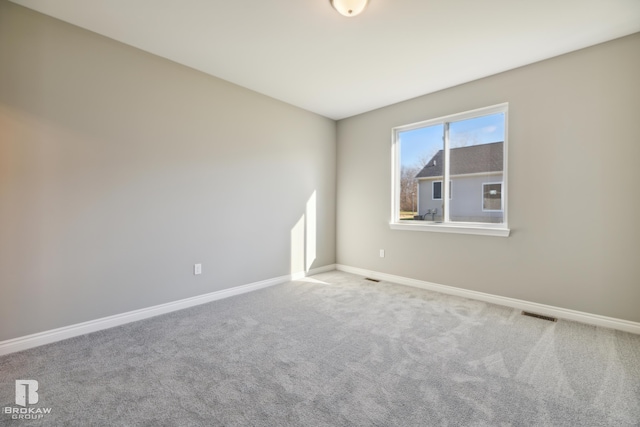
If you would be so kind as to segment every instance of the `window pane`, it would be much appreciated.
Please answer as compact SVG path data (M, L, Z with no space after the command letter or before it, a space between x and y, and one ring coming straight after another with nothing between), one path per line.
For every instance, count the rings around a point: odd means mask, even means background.
M442 221L442 200L434 200L433 187L434 180L442 180L443 160L442 154L444 126L440 124L411 130L399 132L400 160L400 174L399 215L401 220L413 220Z
M472 222L503 223L502 200L502 192L504 148L504 113L494 114L450 123L449 132L450 162L450 175L452 186L456 188L456 194L450 203L450 222Z

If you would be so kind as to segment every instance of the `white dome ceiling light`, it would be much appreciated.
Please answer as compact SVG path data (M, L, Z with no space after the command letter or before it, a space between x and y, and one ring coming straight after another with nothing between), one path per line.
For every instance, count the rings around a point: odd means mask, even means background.
M331 5L341 14L348 17L352 17L357 15L361 13L365 8L369 0L330 0Z

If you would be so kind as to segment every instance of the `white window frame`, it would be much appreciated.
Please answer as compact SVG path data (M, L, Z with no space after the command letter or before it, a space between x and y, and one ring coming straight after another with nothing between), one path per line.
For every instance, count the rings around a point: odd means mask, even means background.
M495 181L497 182L484 182L482 183L481 202L481 207L483 212L503 212L504 210L504 202L503 191L504 187L503 182L499 181L501 182ZM501 199L500 197L501 205L501 209L485 209L484 204L484 189L486 185L495 185L500 183L501 187Z
M508 103L500 104L436 118L398 127L392 128L392 199L390 228L395 230L424 231L469 234L508 237L510 233L507 214L508 196ZM450 209L450 198L444 197L444 210L446 218L440 223L406 220L400 221L399 217L400 173L400 133L421 128L440 124L444 125L444 140L443 149L445 153L449 152L449 122L465 120L498 113L503 113L505 118L504 129L503 155L502 202L503 222L499 224L474 222L450 222L448 216ZM442 193L451 195L450 187L451 181L449 166L449 156L445 155Z

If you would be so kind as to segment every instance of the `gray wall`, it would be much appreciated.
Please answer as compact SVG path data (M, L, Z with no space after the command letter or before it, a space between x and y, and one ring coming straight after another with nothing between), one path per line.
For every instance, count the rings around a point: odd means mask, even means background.
M640 322L640 126L640 33L627 37L343 120L338 125L337 262L341 264L478 291ZM390 230L388 224L391 217L390 180L391 129L397 126L496 104L509 101L508 206L512 234L509 238ZM378 249L386 249L386 258L379 258Z
M241 285L335 262L335 122L9 3L0 0L0 341L11 338ZM193 263L203 263L203 275L192 275ZM314 192L316 214L307 211Z

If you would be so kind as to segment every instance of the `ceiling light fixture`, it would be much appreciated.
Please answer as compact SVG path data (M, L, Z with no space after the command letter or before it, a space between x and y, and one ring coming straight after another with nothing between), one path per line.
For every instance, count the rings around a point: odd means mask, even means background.
M361 13L365 8L369 0L330 0L331 5L341 14L348 17L352 17L357 15Z

